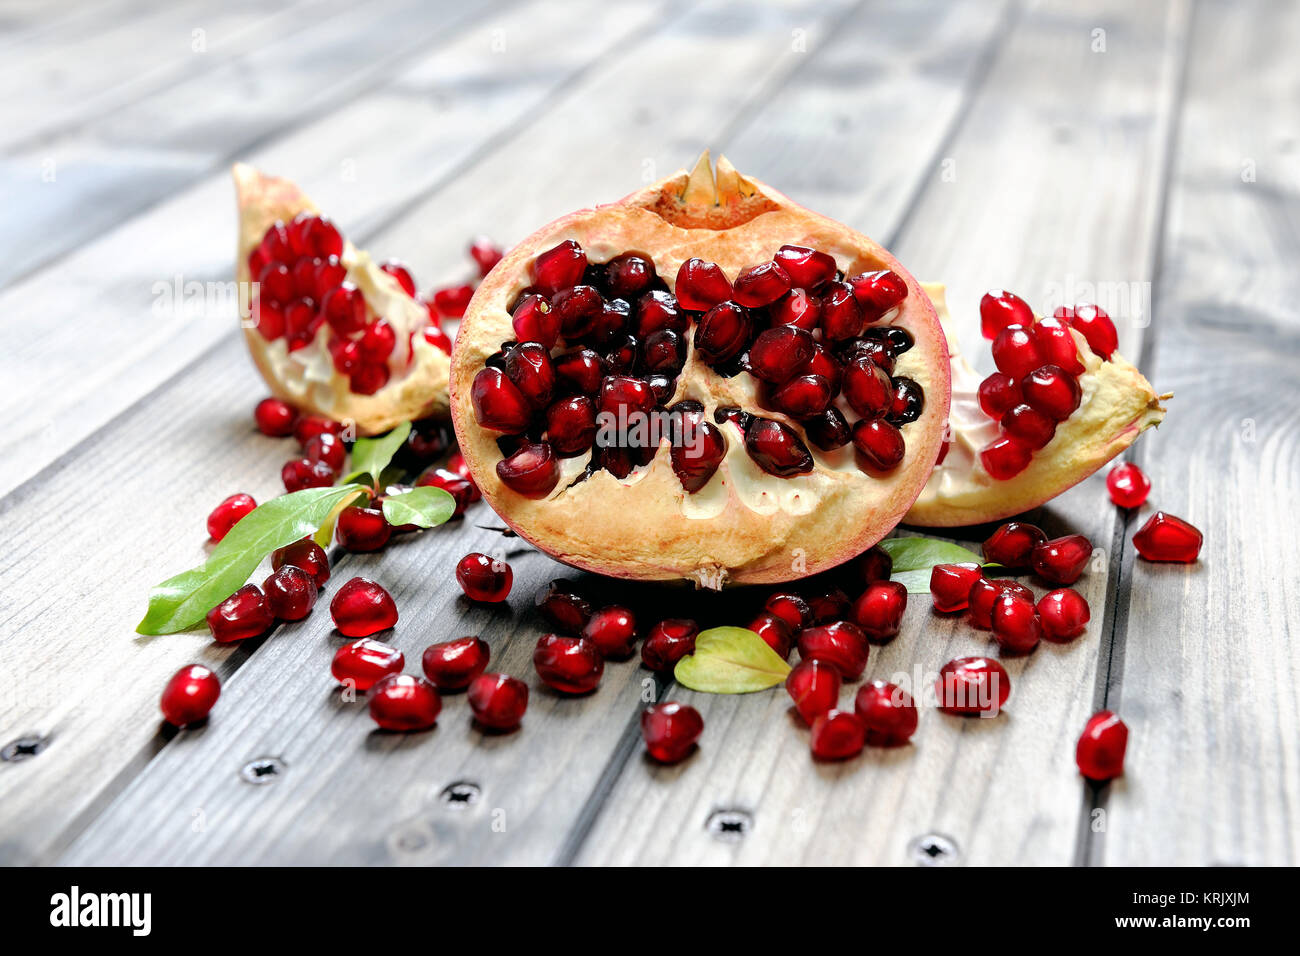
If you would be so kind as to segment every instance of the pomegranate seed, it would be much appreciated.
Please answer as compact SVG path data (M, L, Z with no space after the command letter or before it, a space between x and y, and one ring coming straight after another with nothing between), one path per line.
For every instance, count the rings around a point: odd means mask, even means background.
M853 444L857 450L866 460L871 467L881 471L888 471L897 467L902 461L905 455L905 442L898 428L883 419L870 421L860 421L854 425L852 435Z
M286 305L294 298L294 283L289 269L283 262L270 262L263 269L258 278L259 286L259 297L273 304Z
M359 343L351 340L337 340L329 344L329 349L335 370L341 375L350 376L360 368L362 363Z
M534 443L523 442L515 453L497 463L495 469L498 477L504 484L521 495L531 498L543 498L551 492L559 481L560 473L559 461L550 445L545 442Z
M785 687L793 702L796 710L805 722L810 723L836 706L842 684L842 675L837 667L823 660L811 659L802 661L792 669L785 682Z
M857 625L846 621L838 621L833 623L805 628L798 633L798 647L802 660L817 659L836 667L845 679L855 680L861 677L867 663L869 648L867 637Z
M746 625L747 629L755 633L783 659L787 659L793 647L792 632L790 625L780 617L770 612L762 612Z
M486 670L490 657L490 646L477 636L466 636L452 640L433 644L426 648L421 659L422 669L427 678L441 691L462 690Z
M752 321L748 312L740 306L730 302L723 302L714 306L700 318L695 330L694 345L701 358L710 365L718 365L733 359L743 351L749 340L752 329Z
M281 473L282 481L287 492L293 492L309 488L327 487L333 484L336 476L334 471L324 462L304 458L287 462L283 467Z
M264 259L268 261L277 259L284 260L296 256L291 244L288 229L283 222L275 222L265 233L258 247L258 251Z
M489 603L498 603L505 600L509 594L513 581L513 573L508 563L477 552L468 554L458 562L455 573L457 580L467 597L474 601Z
M889 581L893 568L893 559L887 551L877 544L861 555L852 563L857 579L864 585L869 585L878 581Z
M674 285L674 292L681 307L693 311L704 312L732 297L732 286L719 266L698 258L689 258L680 266Z
M992 354L998 370L1018 380L1022 379L1044 363L1044 358L1029 327L1018 325L1011 325L1001 331L992 344Z
M1011 653L1027 653L1036 647L1042 636L1042 630L1034 602L1010 591L1003 591L995 600L991 617L991 623L994 636L1001 649Z
M1056 423L1052 418L1026 404L1021 404L1014 407L1003 416L1000 424L1007 435L1021 443L1029 449L1038 450L1046 446L1055 435Z
M783 326L795 326L810 332L819 326L821 318L821 301L803 289L795 289L770 307L770 319L772 327Z
M1019 568L1028 567L1031 554L1036 548L1047 540L1046 535L1037 526L1027 523L1014 521L1003 524L983 543L982 552L986 562L999 564L1009 568Z
M325 432L308 440L304 447L304 457L312 461L323 461L336 473L342 470L346 461L347 449L343 442L338 436Z
M332 330L340 336L346 336L364 330L366 322L366 305L364 297L360 290L350 283L346 282L326 293L322 301L322 313Z
M578 243L572 240L564 240L554 247L538 255L532 264L533 283L539 292L547 296L552 296L561 290L571 288L579 283L588 265L587 256Z
M511 434L521 434L528 426L531 414L528 401L511 380L499 368L485 367L476 374L471 387L471 397L476 419L482 427Z
M290 274L296 296L301 298L314 299L316 295L316 279L318 272L324 264L322 260L315 258L301 258L290 267ZM345 274L346 270L342 270Z
M306 444L312 438L327 432L341 437L344 428L342 424L322 416L314 415L306 415L299 418L294 428L294 436L299 445L305 448Z
M226 498L209 514L206 525L209 536L213 542L220 542L238 522L257 507L255 500L247 494L237 493Z
M761 308L771 304L791 291L791 278L777 262L770 261L742 270L738 275L734 283L734 300L741 305L750 308Z
M631 610L623 606L611 605L594 612L588 620L581 633L582 638L591 641L605 658L611 658L621 660L630 657L635 650L636 634L635 618Z
M351 506L340 511L336 525L336 539L341 546L350 552L372 552L382 549L388 542L392 534L393 530L380 509Z
M991 580L981 577L972 584L968 597L968 620L974 626L988 631L992 626L992 614L994 603L1001 594L1008 591L1031 601L1033 597L1032 591L1017 582L1005 579Z
M649 755L660 763L673 764L682 760L693 750L704 728L703 718L695 708L675 702L667 702L647 707L641 717L641 730Z
M258 429L265 435L272 437L282 437L292 434L298 415L296 408L281 400L271 396L260 401L255 409L255 419Z
M1138 466L1130 462L1124 462L1114 467L1107 476L1107 486L1111 499L1117 506L1130 509L1140 507L1147 499L1151 486L1150 480Z
M467 698L475 719L484 727L499 731L511 730L520 724L528 704L529 688L523 681L500 673L486 673L474 678L468 689Z
M919 717L917 708L911 696L897 685L882 681L874 681L861 687L856 694L854 709L858 718L866 729L866 742L871 745L892 747L906 744L917 728Z
M972 587L981 577L981 567L976 563L936 564L932 569L930 581L930 589L935 610L946 613L964 610L969 606L969 599Z
M794 285L811 290L834 278L838 268L836 261L831 255L803 246L786 244L780 247L773 260L787 273Z
M1141 557L1149 561L1156 561L1190 563L1197 560L1202 542L1202 533L1183 519L1157 510L1134 536L1133 542Z
M770 397L773 405L790 416L801 419L810 417L826 411L834 397L834 391L829 380L817 375L802 375L794 378L779 388L773 391Z
M670 329L663 329L652 333L645 340L641 347L641 359L644 369L648 372L659 372L675 375L682 369L685 355L685 342L680 334ZM632 336L626 336L626 342L635 344L636 339ZM624 362L625 367L630 369L633 364ZM610 364L614 364L612 355Z
M183 667L172 676L165 686L160 699L160 709L165 720L172 725L179 727L198 723L207 717L220 695L220 683L216 674L207 667L195 664Z
M811 333L792 325L779 325L761 332L754 341L749 353L749 364L751 373L767 382L778 385L787 381L806 363L813 358L816 344Z
M650 285L657 279L657 272L653 262L646 257L633 253L624 253L610 260L604 267L604 278L605 286L611 296L630 301L649 289Z
M852 612L853 620L862 630L870 642L878 644L886 643L898 634L907 603L907 589L902 583L885 580L872 582L854 604Z
M803 422L806 435L815 446L824 451L829 451L842 447L851 441L852 432L842 413L833 406L822 413Z
M645 337L656 331L671 329L680 333L684 332L688 324L687 318L681 314L676 298L670 293L660 290L653 290L642 295L637 301L635 312L635 331L638 336Z
M846 593L838 588L830 588L821 592L812 594L807 597L812 625L818 625L830 623L847 619L852 606L851 602Z
M1103 710L1092 716L1087 723L1076 747L1076 762L1081 774L1088 779L1096 781L1106 781L1122 775L1128 737L1128 729L1125 723L1111 711Z
M1009 480L1029 466L1031 454L1030 448L1016 438L1004 435L983 448L979 453L981 463L987 473L996 480Z
M992 290L984 295L980 302L981 330L985 339L996 339L1003 330L1011 325L1031 326L1034 321L1032 309L1022 298L1006 290Z
M416 284L408 268L398 260L389 260L380 266L381 270L396 279L398 283L408 296L414 297L416 293Z
M400 650L385 643L369 638L362 638L345 644L336 651L331 664L331 674L338 683L364 693L384 678L400 673L405 663L404 656Z
M463 284L435 290L432 297L432 302L441 315L453 318L459 318L463 316L472 298L474 290L472 286L467 284Z
M269 630L274 622L274 616L263 592L255 585L250 584L242 587L207 613L206 620L214 639L220 643L228 643L259 636Z
M287 621L296 621L305 618L313 608L318 595L318 588L314 578L308 571L293 565L287 565L275 571L264 580L263 587L269 607L275 618Z
M1090 616L1089 607L1085 599L1073 589L1064 588L1051 591L1039 600L1036 607L1044 635L1048 639L1058 641L1069 641L1085 632Z
M503 257L504 251L488 238L481 236L475 239L469 248L469 253L479 268L480 277L485 277Z
M436 688L422 678L400 674L395 674L384 678L373 686L368 695L370 716L381 729L400 732L408 732L426 730L434 725L441 710L441 698Z
M879 340L858 338L840 344L836 353L839 358L846 363L850 363L859 358L867 359L887 374L892 374L895 368L896 361L887 343Z
M388 382L390 375L388 368L384 365L376 364L363 364L350 374L349 385L351 391L358 394L372 395L384 387Z
M790 629L796 630L811 624L812 618L811 609L805 600L799 595L792 592L777 592L769 597L764 605L764 609L784 621Z
M571 637L554 634L545 634L539 639L533 657L534 667L544 683L558 691L571 694L583 694L595 689L602 677L604 664L599 648L592 642L579 637Z
M1057 585L1071 585L1080 577L1093 551L1091 543L1085 536L1076 534L1049 540L1037 546L1031 554L1030 564L1034 572L1043 579Z
M597 323L603 316L605 304L599 293L594 287L586 285L572 287L553 294L551 301L552 312L559 324L560 331L563 336L571 339L582 338L593 332Z
M1082 396L1081 388L1075 378L1063 369L1054 365L1044 365L1035 370L1023 379L1020 384L1025 402L1040 412L1056 421L1064 421L1079 407Z
M505 373L521 395L533 409L545 408L550 401L555 387L556 375L547 348L538 343L520 343L504 353Z
M833 709L815 718L811 727L811 750L815 759L828 761L844 760L857 756L864 748L866 729L855 713Z
M356 576L344 584L335 595L330 606L331 616L337 629L346 637L364 637L394 627L398 619L398 610L392 598L385 589L376 583Z
M812 356L807 362L801 365L795 370L795 374L804 375L812 374L821 376L831 382L834 388L838 390L842 382L843 376L843 370L839 363L832 357L825 347L819 344L815 344Z
M920 417L924 408L924 393L919 384L910 378L900 377L893 380L891 403L886 414L886 421L898 427L915 421Z
M1077 305L1068 318L1071 325L1083 335L1092 351L1108 361L1118 347L1118 337L1116 327L1107 313L1096 305Z
M512 314L512 324L517 340L522 343L536 342L548 350L554 346L560 335L560 318L543 296L531 294L523 297L515 307Z
M745 448L752 460L765 472L780 477L789 477L810 472L814 465L813 458L807 447L791 429L776 420L754 417L745 430Z
M258 331L265 340L272 341L284 335L286 330L286 321L283 310L277 305L273 303L254 300L253 309L250 314Z
M935 685L939 709L947 713L958 715L995 715L1001 710L1010 694L1010 679L1002 665L993 659L982 657L967 657L951 660L941 668Z
M842 385L844 397L855 412L863 418L869 420L880 418L889 410L892 402L892 385L889 375L867 357L859 356L848 363L844 372Z
M344 248L344 241L339 231L330 220L320 217L309 217L306 221L302 236L307 249L317 257L342 256Z
M272 554L272 568L277 571L286 566L295 566L307 571L313 578L319 591L330 578L330 567L326 552L312 538L305 538L275 550Z
M605 360L596 352L588 348L582 348L557 356L553 362L559 380L582 395L595 396L599 391L601 383L606 374Z
M591 447L594 442L597 430L595 405L590 398L580 395L558 400L548 408L546 414L546 438L556 453L563 457L581 454Z
M996 372L981 382L978 392L980 406L986 415L996 420L1000 419L1007 411L1024 401L1018 382L1002 372Z
M834 343L854 338L861 332L863 324L862 308L859 304L852 288L842 282L831 282L825 289L820 299L821 326L824 339Z
M652 628L642 646L641 654L643 665L654 671L671 671L680 659L694 652L695 642L699 632L698 626L694 621L686 619L666 619L659 622Z
M847 280L862 310L864 319L868 323L876 322L905 299L908 291L905 281L890 269L858 274Z
M452 517L456 518L462 516L469 505L479 498L472 482L449 470L440 468L434 468L422 474L415 483L416 487L435 487L450 493L455 501L455 508Z
M571 636L579 636L594 612L591 604L576 592L569 581L562 579L555 579L537 592L534 599L535 608L547 623L558 632Z
M1077 343L1067 323L1056 317L1047 317L1032 326L1032 333L1039 350L1048 364L1059 367L1069 375L1077 377L1085 372L1086 368L1079 356Z
M378 319L367 327L358 343L362 360L368 363L380 363L386 360L393 351L396 344L396 335L390 324L385 319Z
M647 415L654 408L654 401L647 385L643 380L625 375L611 375L605 377L601 384L599 404L599 412L612 416L621 426L624 421L634 423L636 415Z

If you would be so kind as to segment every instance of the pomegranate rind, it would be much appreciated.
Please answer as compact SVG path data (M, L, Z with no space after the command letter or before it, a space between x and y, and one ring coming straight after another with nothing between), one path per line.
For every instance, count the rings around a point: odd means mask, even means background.
M450 358L417 331L429 325L428 308L411 296L366 253L345 240L340 262L347 270L346 278L361 290L371 311L389 322L396 334L396 345L388 362L391 374L388 384L369 396L351 391L348 378L335 370L327 346L330 328L323 324L311 346L289 353L284 338L268 341L240 315L251 358L274 395L303 411L354 424L358 435L380 434L406 421L447 415ZM249 283L248 256L275 221L290 222L297 214L321 215L315 204L292 181L266 175L242 162L233 166L239 218L236 275L238 283Z
M616 203L578 211L547 225L516 246L480 285L461 324L453 354L451 381L452 418L463 454L485 498L514 532L560 561L595 573L640 580L690 580L713 589L728 583L769 583L797 579L837 565L868 549L895 527L920 493L939 451L948 414L949 368L946 343L934 309L919 283L881 245L843 225L800 207L774 189L741 176L722 158L715 177L705 158L692 174L683 170ZM768 260L783 243L806 245L832 254L846 275L889 268L905 280L909 292L893 321L913 334L916 346L899 356L895 374L912 378L925 390L926 405L919 419L902 427L908 448L901 464L887 475L867 475L856 465L851 447L819 456L815 471L786 480L766 474L745 453L742 431L733 423L719 425L727 437L728 453L707 486L688 496L671 467L666 439L651 463L621 480L602 470L577 483L589 456L565 459L560 483L544 500L529 500L502 484L494 470L502 456L494 433L477 425L470 400L471 382L488 357L514 337L508 307L529 284L529 264L540 253L567 239L578 241L592 262L604 262L625 251L651 254L661 277L671 286L682 262L695 256L718 263L732 279L744 268ZM688 398L704 403L709 420L717 407L736 405L759 411L758 382L747 373L724 379L695 357L692 343L671 403ZM786 415L762 411L802 434L802 428Z
M952 363L951 444L943 462L936 467L925 488L904 519L906 524L924 527L960 527L1000 520L1034 509L1087 478L1129 447L1145 429L1160 424L1165 414L1162 398L1139 371L1116 351L1108 362L1091 350L1081 333L1073 332L1085 370L1078 378L1084 396L1079 408L1070 418L1058 424L1053 440L1032 456L1029 467L1011 479L997 480L988 475L979 460L978 451L999 435L998 424L979 407L978 392L981 377L960 352L942 284L924 283L925 290L934 303L947 338Z

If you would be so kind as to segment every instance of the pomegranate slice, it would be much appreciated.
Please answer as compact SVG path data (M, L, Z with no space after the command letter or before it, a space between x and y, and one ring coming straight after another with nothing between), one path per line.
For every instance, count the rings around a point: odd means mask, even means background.
M291 181L264 175L247 164L236 164L233 169L239 210L239 235L236 277L241 284L260 279L258 294L241 306L247 344L255 364L275 396L302 411L354 424L359 435L379 434L405 421L446 414L449 358L445 350L445 336L425 304L414 298L414 283L405 267L391 263L382 266L346 241L338 230Z
M644 580L690 579L705 587L791 580L841 564L881 540L913 502L939 453L948 409L948 355L938 320L922 288L884 248L853 230L799 206L720 159L715 170L706 154L697 165L611 204L576 212L541 229L509 252L479 287L461 323L451 365L452 412L460 449L488 503L522 538L563 561L592 572ZM505 439L501 416L473 383L522 378L505 360L530 343L549 355L556 375L538 390L548 401L510 402Z

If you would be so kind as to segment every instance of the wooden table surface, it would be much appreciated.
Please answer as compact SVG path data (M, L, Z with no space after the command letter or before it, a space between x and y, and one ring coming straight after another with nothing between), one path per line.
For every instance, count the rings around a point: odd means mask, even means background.
M1300 861L1300 593L1298 579L1300 208L1300 4L1172 0L1075 3L911 0L737 3L674 0L430 3L425 0L7 1L0 5L0 340L3 344L0 447L0 862L19 864L461 863L1294 864ZM963 342L975 347L977 298L986 288L1011 287L1041 306L1067 289L1120 296L1120 346L1172 400L1167 421L1131 454L1153 477L1152 505L1129 517L1110 506L1099 474L1032 515L1052 533L1084 532L1101 548L1080 585L1094 612L1086 637L1008 663L1015 691L999 720L958 720L927 710L911 747L816 766L782 691L727 697L659 685L634 662L610 666L598 694L567 700L541 689L531 668L534 590L566 569L498 531L487 507L372 556L336 553L335 581L363 573L387 585L403 611L393 639L413 661L428 642L478 631L492 644L496 666L529 679L534 699L520 733L485 738L472 727L463 698L449 698L436 731L402 737L378 734L358 705L341 702L327 669L339 641L324 610L239 648L215 646L204 631L149 639L134 634L150 585L203 559L207 510L235 489L271 497L289 446L252 430L250 408L263 393L228 310L158 309L166 285L228 280L235 237L230 162L241 159L300 182L361 247L409 260L423 287L464 278L468 238L485 232L507 245L565 211L614 198L690 162L707 145L743 170L886 243L918 277L948 282ZM985 635L937 617L915 596L901 636L872 656L870 676L910 673L986 647ZM644 758L636 723L644 699L661 693L696 705L707 720L699 751L681 766L661 769ZM1105 789L1086 786L1074 768L1074 742L1087 716L1106 705L1132 726L1126 776ZM156 697L169 674L194 660L219 670L224 696L206 727L177 734L161 730ZM1135 562L1130 536L1155 504L1205 531L1201 562L1191 567ZM451 577L455 559L473 549L509 557L517 579L508 607L470 607ZM606 588L652 614L668 608L734 623L755 596L620 585Z

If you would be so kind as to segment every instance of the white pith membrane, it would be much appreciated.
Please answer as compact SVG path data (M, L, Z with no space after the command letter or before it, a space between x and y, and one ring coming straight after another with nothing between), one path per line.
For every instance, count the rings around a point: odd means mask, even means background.
M839 223L803 209L766 185L740 176L723 157L714 174L706 153L690 175L683 170L616 203L573 213L543 228L514 248L480 286L462 322L453 353L451 381L452 417L462 451L489 505L521 536L563 562L598 573L644 580L687 579L713 589L728 583L766 583L798 579L834 566L864 551L893 529L919 493L938 454L948 410L948 356L938 321L920 285L879 245ZM479 425L471 399L471 383L490 357L515 338L509 309L531 284L530 265L537 256L565 240L577 241L594 265L631 251L649 257L671 292L681 263L694 256L719 265L732 282L741 270L770 260L782 244L806 246L833 256L843 275L890 269L905 281L908 293L901 305L868 328L898 324L913 335L914 347L898 355L891 378L912 378L925 394L920 417L900 427L907 448L900 464L885 474L860 468L852 443L829 454L814 446L795 419L758 404L759 380L745 371L725 378L694 354L695 319L685 334L686 359L667 407L687 399L703 403L705 420L716 423L715 410L732 406L786 424L803 440L814 458L813 471L787 478L767 474L748 455L741 429L732 422L718 423L728 446L721 464L702 489L688 494L671 466L668 439L662 439L652 460L620 479L604 469L587 473L592 452L561 460L561 478L547 497L534 501L501 482L494 467L504 456L496 441L502 434ZM557 355L578 344L561 340L550 354ZM846 411L849 425L862 416ZM835 405L848 409L841 394Z
M980 406L978 391L982 378L961 353L946 302L945 287L937 282L922 284L935 306L946 336L951 357L951 443L943 460L936 466L920 497L905 516L904 523L925 527L958 527L1000 520L1035 508L1088 477L1132 444L1143 430L1159 424L1166 412L1160 401L1171 396L1158 394L1138 370L1115 351L1108 361L1095 353L1079 331L1071 330L1085 371L1076 378L1083 394L1078 410L1056 426L1055 434L1045 447L1033 452L1028 467L1010 479L998 480L988 474L979 459L979 451L1000 435L999 422L988 416Z
M248 320L247 306L241 303L241 322L252 358L274 395L302 410L343 422L354 422L358 435L382 434L402 422L447 414L450 357L419 334L431 324L428 308L412 296L367 253L357 249L345 238L339 261L346 268L346 279L360 290L366 302L368 320L383 318L394 329L396 343L386 362L389 374L388 383L370 395L352 391L349 378L336 370L328 345L333 330L322 322L310 344L290 352L285 335L268 341ZM241 285L250 281L248 256L262 241L268 229L278 222L288 224L299 214L321 216L316 206L292 181L264 175L247 164L236 164L232 170L236 185L239 219L236 278Z

